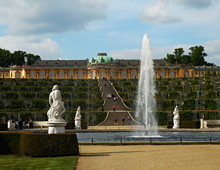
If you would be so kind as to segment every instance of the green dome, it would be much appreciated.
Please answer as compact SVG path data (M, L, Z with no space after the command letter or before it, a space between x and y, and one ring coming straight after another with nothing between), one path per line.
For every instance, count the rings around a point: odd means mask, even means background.
M94 57L89 60L89 64L114 64L115 62L115 60L111 57L106 55L108 54L104 53L98 53L98 55Z

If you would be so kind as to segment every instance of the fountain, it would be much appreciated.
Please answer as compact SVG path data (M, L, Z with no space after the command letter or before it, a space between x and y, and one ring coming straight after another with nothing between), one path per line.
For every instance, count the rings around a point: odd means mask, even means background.
M143 120L143 123L145 127L146 133L145 131L145 136L159 136L158 133L158 129L156 117L156 103L155 94L156 92L154 79L155 79L154 71L153 66L152 53L151 51L150 40L147 34L145 34L143 38L141 56L140 61L141 59L140 74L138 88L137 102L136 107L136 115L138 119L139 120Z

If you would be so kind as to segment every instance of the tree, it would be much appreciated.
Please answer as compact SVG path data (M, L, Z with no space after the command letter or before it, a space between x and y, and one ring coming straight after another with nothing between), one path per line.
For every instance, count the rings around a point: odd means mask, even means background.
M186 56L182 54L184 54L184 52L183 48L178 48L174 50L174 54L167 54L167 56L165 57L168 57L163 59L173 64L177 63L178 64L184 63L189 60L188 59L188 58L187 56L186 59L187 59L185 62L185 60L184 56Z
M24 51L19 51L21 50L15 51L12 53L8 50L2 49L0 47L0 67L8 67L14 65L20 66L27 63L29 65L31 65L37 62L38 61L42 60L41 59L39 55L36 55L28 53L28 54Z
M183 48L178 48L174 50L173 54L167 54L165 59L164 60L169 62L173 64L191 64L197 66L207 65L208 66L212 66L215 64L206 62L204 57L208 56L206 55L208 54L204 53L204 47L202 46L195 46L188 49L191 51L187 54L189 55L184 55L184 51Z
M208 54L204 53L204 47L202 46L194 46L196 47L192 47L188 49L192 51L190 52L189 52L191 63L196 66L199 66L206 65L207 62L205 61L204 57L208 56L206 55Z

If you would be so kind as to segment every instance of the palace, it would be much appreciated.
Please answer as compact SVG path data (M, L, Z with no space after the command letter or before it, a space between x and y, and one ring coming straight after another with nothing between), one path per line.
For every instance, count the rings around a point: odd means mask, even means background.
M105 53L98 53L97 56L90 58L92 59L78 60L45 60L39 61L32 65L16 66L12 66L8 68L0 68L0 78L4 78L37 79L96 79L104 77L108 78L119 79L132 79L139 78L140 60L114 59ZM201 77L205 76L207 71L209 70L211 74L216 71L216 74L220 74L220 66L197 66L189 65L173 64L169 63L162 59L153 59L155 74L155 78L170 78L193 77Z

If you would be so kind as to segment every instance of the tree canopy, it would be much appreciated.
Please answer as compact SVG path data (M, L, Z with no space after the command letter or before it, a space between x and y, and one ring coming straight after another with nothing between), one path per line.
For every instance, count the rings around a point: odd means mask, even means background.
M191 64L196 66L200 66L205 65L212 66L215 64L206 62L204 57L208 56L207 55L204 51L204 47L202 46L195 46L188 49L190 50L188 54L189 55L184 55L185 50L184 52L183 48L178 48L174 50L173 54L167 54L166 58L163 59L173 64Z
M0 67L8 67L14 65L20 66L24 64L31 65L41 60L41 57L39 55L35 55L30 53L27 54L25 51L21 51L19 50L12 53L9 50L3 49L0 48Z

